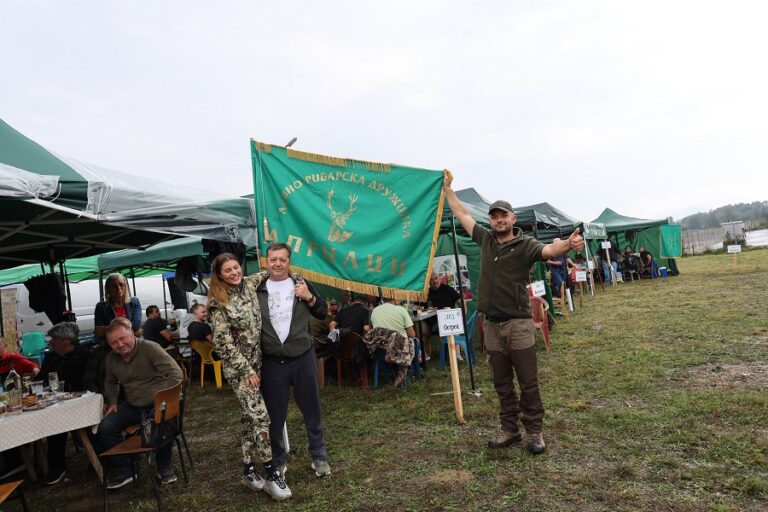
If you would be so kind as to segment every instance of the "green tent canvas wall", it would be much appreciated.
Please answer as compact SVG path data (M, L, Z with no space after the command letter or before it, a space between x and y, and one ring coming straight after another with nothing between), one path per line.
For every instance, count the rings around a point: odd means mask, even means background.
M670 273L674 275L678 273L674 257L681 257L680 250L681 246L679 225L670 225L666 219L644 219L624 216L607 207L599 217L591 222L604 224L609 238L615 238L621 252L625 247L631 246L634 251L638 251L641 246L646 248L655 258L659 267L667 267ZM593 241L589 249L598 250L599 241Z

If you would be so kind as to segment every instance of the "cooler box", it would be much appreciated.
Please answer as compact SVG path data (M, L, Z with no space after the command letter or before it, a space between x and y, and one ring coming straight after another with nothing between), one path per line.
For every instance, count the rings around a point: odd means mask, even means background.
M668 272L667 267L660 267L659 270L661 278L665 278L668 276Z

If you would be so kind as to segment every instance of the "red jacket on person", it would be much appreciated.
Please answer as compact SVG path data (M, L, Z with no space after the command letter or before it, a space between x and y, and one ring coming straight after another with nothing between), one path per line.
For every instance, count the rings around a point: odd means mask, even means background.
M9 373L11 369L11 365L14 365L17 373L21 376L25 374L32 374L35 369L39 368L38 364L27 359L22 355L18 353L5 352L0 358L0 375L4 376Z

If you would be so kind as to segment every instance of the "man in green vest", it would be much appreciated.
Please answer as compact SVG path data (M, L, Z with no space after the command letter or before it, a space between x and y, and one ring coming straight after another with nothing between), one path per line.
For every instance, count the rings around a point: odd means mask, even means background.
M539 390L535 345L535 328L533 324L528 290L526 286L532 266L535 262L565 256L570 250L581 251L585 243L577 228L569 238L546 245L531 237L524 235L521 229L513 227L517 217L507 201L496 201L489 208L490 231L474 221L451 187L453 176L447 169L444 174L444 191L453 214L481 248L481 265L478 289L478 309L484 316L485 347L488 352L493 381L500 403L501 434L488 441L488 447L496 449L522 443L522 437L518 420L520 416L527 436L527 449L535 455L544 452L543 425L544 409ZM519 399L514 386L515 375L520 389Z

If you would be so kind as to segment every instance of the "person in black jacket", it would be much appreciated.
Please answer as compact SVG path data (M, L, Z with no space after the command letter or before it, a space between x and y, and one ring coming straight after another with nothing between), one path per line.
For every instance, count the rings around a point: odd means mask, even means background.
M64 383L63 391L83 391L87 388L84 383L84 376L90 353L79 344L79 329L76 323L70 322L60 322L48 331L52 351L47 354L37 379L47 381L50 372L56 372L60 382ZM50 485L61 482L65 477L65 451L67 439L67 432L47 437L48 448L47 457L49 470L44 482Z
M292 386L295 399L303 415L307 431L309 452L312 460L311 467L319 477L330 475L325 444L324 431L317 380L316 356L309 328L309 316L323 320L327 315L327 306L310 283L291 271L291 247L283 243L273 243L267 250L267 268L257 289L257 295L262 318L261 347L263 356L261 390L271 420L270 433L273 461L276 467L283 468L285 461L285 447L283 441L283 428L287 415L289 393Z

